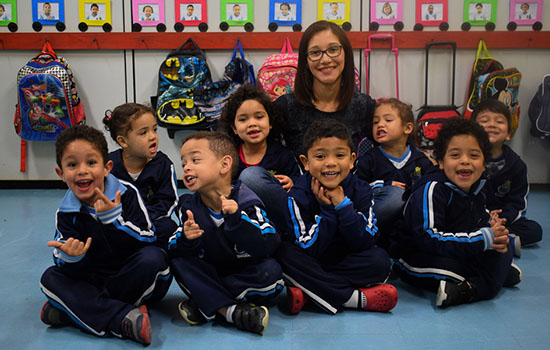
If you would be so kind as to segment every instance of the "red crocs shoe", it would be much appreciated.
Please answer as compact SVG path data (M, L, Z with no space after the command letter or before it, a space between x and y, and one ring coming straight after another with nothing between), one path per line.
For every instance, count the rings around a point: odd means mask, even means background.
M396 306L398 299L398 294L396 289L393 285L387 284L381 284L373 286L359 289L366 297L367 303L364 309L370 311L388 312Z
M298 288L294 287L287 286L287 294L289 310L291 314L296 314L300 312L303 307L309 300L306 294L304 294L302 290Z

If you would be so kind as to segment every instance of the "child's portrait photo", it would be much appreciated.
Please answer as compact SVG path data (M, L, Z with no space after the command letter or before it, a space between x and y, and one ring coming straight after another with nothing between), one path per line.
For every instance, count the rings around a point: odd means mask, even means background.
M536 13L536 4L531 4L526 2L522 2L524 3L516 4L516 19L523 20L529 20L534 18L535 16L531 13Z
M489 3L484 3L480 2L474 3L473 2L469 4L469 20L478 21L485 21L490 20L491 16L491 6L493 6Z
M39 19L44 20L55 20L59 19L59 4L55 2L38 2L37 4L37 8Z
M396 19L397 17L397 13L398 7L397 2L387 1L385 2L377 2L376 5L376 18L379 19Z
M0 21L10 21L12 17L11 4L4 3L0 3Z
M520 1L522 0L510 0L510 21L515 23L519 25L530 25L538 21L542 21L542 17L544 1L542 0Z
M226 20L231 21L245 21L247 20L248 4L242 3L229 3L231 4L226 4L226 12L227 16Z
M184 21L201 20L201 13L202 9L201 8L202 4L198 3L182 3L180 6L180 13L184 15L181 16L181 20Z
M340 20L344 18L345 16L345 3L341 2L324 2L323 7L324 19L331 20Z
M427 21L438 21L442 20L443 12L443 4L439 3L435 3L435 4L430 3L428 4L422 4L422 20Z
M447 0L416 0L416 23L420 23L424 26L437 26L444 22L447 22L447 4L448 6Z
M138 5L138 9L140 14L139 19L140 17L140 21L157 21L158 19L159 8L158 4L141 4L143 5Z
M86 20L97 21L101 21L105 20L105 4L101 3L86 2L85 5L86 16Z
M291 7L296 5L294 3L282 2L275 2L274 5L275 20L282 21L295 21L295 8Z

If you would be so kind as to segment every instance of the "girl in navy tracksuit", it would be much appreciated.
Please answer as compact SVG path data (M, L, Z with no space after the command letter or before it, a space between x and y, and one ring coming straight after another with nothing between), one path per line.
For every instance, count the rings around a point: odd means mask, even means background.
M356 168L356 174L362 179L368 182L373 189L374 201L374 208L378 221L377 225L382 233L378 245L387 249L389 245L388 232L392 230L394 221L400 216L406 199L402 194L424 175L434 169L434 165L427 156L414 146L413 142L415 133L413 112L410 105L404 103L394 98L381 100L376 107L373 119L372 131L374 140L381 145L370 150L364 155L358 158Z
M158 238L157 243L161 248L166 249L169 237L177 230L178 226L171 217L177 205L178 196L176 175L173 163L165 154L158 150L159 141L154 113L151 109L143 105L132 103L128 103L116 107L112 113L106 116L103 121L113 140L120 145L121 149L111 152L109 157L114 163L112 174L118 178L130 182L138 188L147 208L150 217L153 221L155 231Z

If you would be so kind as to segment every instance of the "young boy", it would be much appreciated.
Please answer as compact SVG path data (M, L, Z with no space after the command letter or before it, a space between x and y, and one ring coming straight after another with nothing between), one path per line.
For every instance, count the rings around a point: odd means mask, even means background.
M47 269L42 276L40 287L48 299L41 310L41 319L44 323L55 327L69 325L77 326L95 335L102 336L109 334L134 340L148 346L151 341L151 328L147 308L142 302L162 298L167 291L171 280L166 253L153 245L155 236L148 214L136 188L115 178L110 172L113 163L108 160L107 142L101 132L85 124L65 129L56 139L56 172L69 188L57 212L55 240L48 242L48 246L53 247L55 265Z
M322 119L313 123L304 136L304 148L308 154L299 156L307 173L298 178L288 197L290 242L283 242L277 256L283 268L285 279L291 285L287 288L290 313L299 313L308 297L312 299L327 312L334 314L342 307L375 311L389 311L396 305L398 296L395 287L383 283L388 277L390 270L390 261L386 251L375 246L378 232L372 206L371 186L350 172L354 165L355 155L352 151L352 142L346 126L340 122L332 119Z
M236 167L236 149L230 137L222 133L205 131L192 134L184 140L181 150L184 185L195 194L181 195L178 209L182 228L170 239L169 248L172 259L172 268L177 282L190 299L179 304L180 315L191 325L201 324L213 319L217 314L240 329L260 334L266 330L269 316L266 306L256 306L245 301L266 299L277 295L283 288L282 271L277 261L269 256L280 244L280 236L265 215L262 202L248 187L238 181L232 185L231 179Z
M521 253L521 247L536 244L542 240L542 228L538 223L525 217L527 209L527 199L529 192L529 188L526 165L520 158L505 142L510 140L512 132L510 123L511 119L509 109L501 102L495 99L486 99L479 103L473 111L472 119L482 126L488 134L491 145L491 156L486 167L487 189L487 207L491 210L501 210L499 216L506 219L505 223L514 244L515 250L514 254L519 257Z
M488 213L482 188L486 180L480 179L490 152L490 145L486 132L473 121L460 118L452 118L443 125L434 143L434 154L439 164L440 171L426 175L415 185L404 210L404 217L397 230L399 235L392 249L392 254L400 259L394 265L397 272L404 281L413 285L437 291L436 306L443 308L450 306L493 298L503 285L511 286L521 282L521 271L512 262L512 254L504 219L499 218L497 213Z

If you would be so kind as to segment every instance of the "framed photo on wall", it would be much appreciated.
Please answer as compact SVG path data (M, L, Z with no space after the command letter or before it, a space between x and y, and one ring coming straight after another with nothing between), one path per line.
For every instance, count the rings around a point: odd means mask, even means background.
M32 6L33 22L39 22L44 25L54 25L58 22L65 22L64 13L64 0L51 0L47 1L43 0L32 0Z
M318 20L325 20L333 22L340 25L346 22L350 22L350 0L340 0L336 1L332 0L318 0Z
M0 26L8 26L9 23L14 22L12 23L17 23L17 9L16 0L0 0Z
M79 12L80 22L84 22L90 26L101 26L106 23L111 23L111 4L110 0L79 0Z
M416 23L420 23L424 26L439 26L443 22L448 22L448 0L417 0L416 5Z
M496 22L497 4L497 0L464 0L464 22L468 22L473 26L483 26L489 22L497 23Z
M291 26L297 23L301 23L302 17L302 0L270 0L270 4L269 21L271 24L273 22L280 26Z
M133 23L138 23L143 26L155 26L160 23L165 23L165 15L164 0L132 0L132 11Z
M175 13L176 17L175 22L180 22L186 26L194 26L198 25L202 22L207 23L207 0L175 0Z
M245 24L249 22L253 23L253 0L221 0L221 21L225 21L231 26L240 26Z
M530 25L536 22L542 22L543 12L543 8L544 0L531 0L527 1L515 0L510 0L510 22L514 22L519 25Z
M393 24L398 21L402 21L403 15L403 0L394 0L390 1L380 0L372 0L371 3L370 21L375 22L381 24Z

